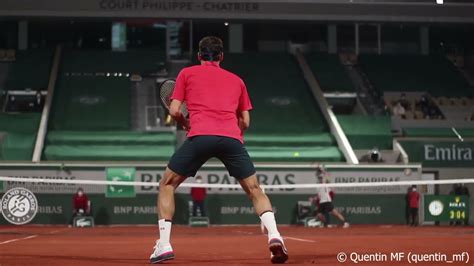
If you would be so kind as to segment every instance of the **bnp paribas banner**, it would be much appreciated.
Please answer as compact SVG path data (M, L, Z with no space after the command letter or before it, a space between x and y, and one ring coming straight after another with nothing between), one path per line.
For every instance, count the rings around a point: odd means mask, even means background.
M421 162L424 167L474 167L473 153L474 149L474 142L462 141L426 141L402 140L400 142L409 156L410 162Z
M8 170L0 169L0 176L19 177L35 179L41 178L45 179L68 180L136 181L149 183L151 185L132 186L110 185L92 185L58 184L47 182L38 182L34 183L9 181L3 183L1 189L5 191L13 187L23 186L35 193L55 194L70 194L75 192L79 187L83 187L87 193L104 194L109 198L120 198L135 197L135 194L154 194L158 192L158 187L150 183L155 182L159 182L164 173L164 168L149 168L145 169L135 168L122 168L118 168L53 170L49 169L19 170ZM416 167L410 168L375 168L335 167L326 169L328 173L328 178L331 183L360 183L405 181L421 179L421 169ZM280 185L309 184L316 183L315 170L309 169L266 169L258 170L257 176L262 185ZM359 187L335 188L336 193L343 194L402 194L406 193L407 186L385 186L381 187ZM208 183L221 185L238 184L237 180L230 176L225 169L216 168L211 170L206 169L197 173ZM309 194L314 193L316 189L279 188L279 189L266 189L266 194ZM208 188L208 194L244 194L241 189L221 187L223 188ZM189 188L179 188L177 193L189 193ZM195 178L188 178L185 183L195 183Z

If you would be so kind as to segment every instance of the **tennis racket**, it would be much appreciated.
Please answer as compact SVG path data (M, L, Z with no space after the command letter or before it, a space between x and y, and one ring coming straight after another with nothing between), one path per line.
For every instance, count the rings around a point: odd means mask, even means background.
M162 104L168 111L170 110L171 98L172 95L175 87L176 81L173 79L168 79L164 81L160 84L159 90L159 94L160 100ZM181 113L182 111L184 118L188 118L189 114L185 103L183 103L181 109Z

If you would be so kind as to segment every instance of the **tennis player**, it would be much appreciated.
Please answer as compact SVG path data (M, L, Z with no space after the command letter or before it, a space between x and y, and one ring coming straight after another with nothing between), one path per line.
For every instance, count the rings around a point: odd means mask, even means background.
M249 112L252 108L245 84L237 75L220 68L220 63L224 59L223 48L223 42L218 37L205 37L200 41L198 57L200 65L184 68L178 75L170 106L170 113L176 121L183 123L188 132L186 140L171 158L160 183L158 199L159 229L160 236L149 259L151 263L159 263L163 261L173 259L174 255L170 240L172 221L175 210L174 193L176 189L187 177L194 176L202 165L211 158L215 157L222 161L231 176L237 179L252 202L257 213L268 232L268 243L271 254L271 263L284 263L288 258L288 253L277 227L271 203L266 195L262 191L258 182L254 166L243 144L243 134L250 124L250 116ZM186 102L189 114L189 122L183 115L181 111L182 102Z
M350 225L345 219L343 215L336 209L333 207L332 200L334 196L334 192L330 188L326 186L327 187L322 187L318 188L317 193L316 200L319 204L318 205L317 214L318 218L322 221L326 227L328 226L326 218L329 214L336 216L343 224L343 228L348 228ZM318 176L318 181L321 183L327 183L327 181L323 176Z

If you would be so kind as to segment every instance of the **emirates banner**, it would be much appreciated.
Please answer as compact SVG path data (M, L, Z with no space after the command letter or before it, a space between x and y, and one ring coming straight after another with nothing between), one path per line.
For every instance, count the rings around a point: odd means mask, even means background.
M474 167L473 153L474 149L474 142L462 141L424 141L402 140L399 141L407 153L409 157L410 162L420 162L425 167L434 167L438 168L443 167Z

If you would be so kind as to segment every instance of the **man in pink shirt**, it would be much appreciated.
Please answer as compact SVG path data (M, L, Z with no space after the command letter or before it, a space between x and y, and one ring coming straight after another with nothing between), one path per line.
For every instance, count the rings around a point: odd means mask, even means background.
M237 75L220 68L220 63L224 58L222 41L216 37L206 37L200 40L198 58L202 64L185 68L178 74L170 108L170 115L177 121L183 124L188 131L187 139L171 158L161 181L158 199L159 228L160 236L150 257L150 263L157 263L175 258L170 242L171 226L175 208L174 195L175 190L187 177L194 176L202 165L211 158L215 157L222 161L231 176L237 179L251 200L257 213L260 217L268 232L268 243L271 254L271 263L284 263L288 258L287 250L277 228L271 204L268 198L262 191L258 182L254 166L243 144L243 134L250 124L250 116L249 112L252 108L245 84ZM186 103L189 113L189 120L184 117L181 111L182 102Z

